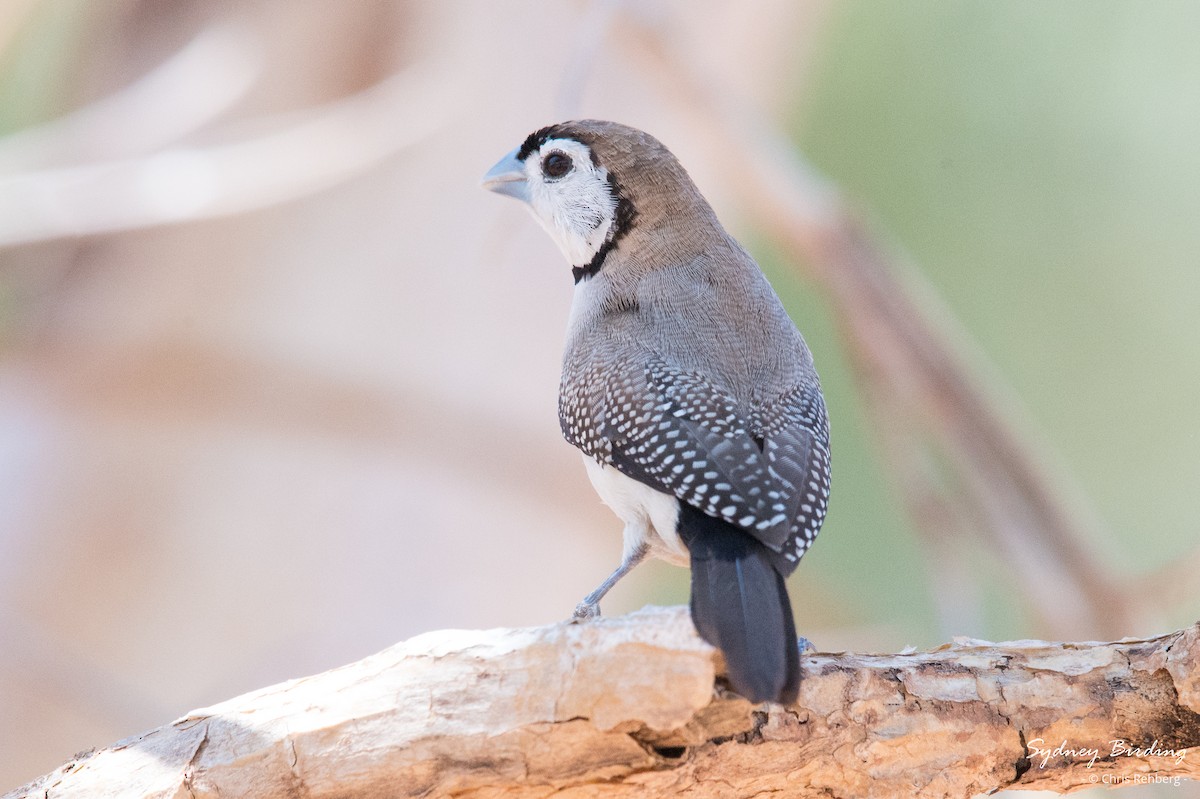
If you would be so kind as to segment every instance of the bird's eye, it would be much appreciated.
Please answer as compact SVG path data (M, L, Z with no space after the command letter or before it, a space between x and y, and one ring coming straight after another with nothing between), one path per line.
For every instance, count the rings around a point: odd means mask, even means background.
M543 160L542 165L544 174L551 178L557 179L562 177L569 173L573 167L573 163L570 157L563 153L558 151L550 152Z

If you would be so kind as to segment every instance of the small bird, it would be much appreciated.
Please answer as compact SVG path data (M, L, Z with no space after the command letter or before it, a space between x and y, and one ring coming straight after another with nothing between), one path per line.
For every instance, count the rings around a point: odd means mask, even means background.
M683 167L662 143L642 131L612 122L582 119L537 129L484 175L483 187L524 201L568 259L575 283L560 383L559 416L564 438L582 451L587 472L596 492L624 523L622 564L575 608L575 618L598 616L601 597L649 553L691 569L691 616L700 636L724 652L731 688L752 701L794 702L800 682L799 649L785 582L815 538L824 520L830 485L829 429L824 402L810 350L755 261L724 228Z

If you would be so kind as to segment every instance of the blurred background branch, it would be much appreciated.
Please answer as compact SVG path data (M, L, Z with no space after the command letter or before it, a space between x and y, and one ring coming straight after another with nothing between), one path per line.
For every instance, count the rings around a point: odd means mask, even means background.
M0 169L5 175L55 167L85 160L108 160L145 153L169 145L211 122L243 98L260 74L261 48L248 31L229 24L218 24L201 31L178 51L129 84L108 95L45 123L9 133L0 143Z
M29 132L0 148L0 166L59 161L82 150L92 152L90 162L0 176L0 247L64 237L107 233L240 213L297 199L345 181L438 130L447 122L448 101L458 93L436 66L402 72L354 94L323 105L271 119L235 122L231 127L256 130L252 136L237 138L218 128L207 135L215 144L184 146L176 142L206 124L243 94L253 79L256 46L247 33L221 27L202 31L187 47L133 85L38 131Z

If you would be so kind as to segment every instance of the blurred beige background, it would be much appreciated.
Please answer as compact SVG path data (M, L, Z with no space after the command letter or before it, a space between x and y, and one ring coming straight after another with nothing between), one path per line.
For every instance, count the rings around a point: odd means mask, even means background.
M793 582L800 628L824 650L932 645L947 635L1041 636L987 547L970 542L961 557L974 615L950 630L936 607L964 591L924 572L927 551L881 471L834 320L821 292L760 235L713 164L720 154L627 31L636 26L686 55L689 70L793 137L920 267L973 334L998 386L1006 383L1063 474L1072 474L1108 530L1093 542L1096 558L1142 592L1197 544L1196 315L1200 310L1194 215L1161 221L1165 252L1133 254L1086 279L1068 245L1049 254L1060 273L1013 249L1040 234L1018 214L980 205L972 220L955 216L945 195L1003 197L986 180L1001 173L1017 198L1098 191L1027 164L1019 141L977 176L969 169L1031 106L981 80L977 94L947 92L942 71L898 66L889 85L886 54L926 41L950 42L944 70L973 55L962 30L999 45L1038 40L1029 3L994 12L977 3L954 22L921 4L902 23L866 3L718 2L591 3L262 0L203 2L19 0L0 13L0 464L0 789L15 786L71 756L243 691L339 665L429 628L540 625L561 619L617 563L620 526L593 494L576 453L560 440L555 407L560 349L572 285L561 255L519 205L478 189L481 173L533 129L568 116L608 117L648 129L673 148L729 225L755 249L809 337L830 396L835 458L834 500L826 533ZM1122 169L1113 194L1164 196L1155 141L1127 120L1151 112L1111 100L1115 127L1133 143L1094 155ZM686 573L657 563L641 568L605 602L605 613L686 600ZM930 156L920 147L948 130L942 119L906 139L894 127L909 92L940 107L975 102L988 111L950 125L955 149ZM1144 92L1161 74L1142 57L1165 46L1143 29L1111 77ZM1183 586L1129 633L1151 635L1200 616ZM1017 79L1047 119L1056 97ZM1194 91L1175 126L1200 122ZM1057 330L1046 318L1066 305L1071 325ZM1069 235L1103 242L1084 220ZM1068 16L1054 11L1043 24L1069 26Z

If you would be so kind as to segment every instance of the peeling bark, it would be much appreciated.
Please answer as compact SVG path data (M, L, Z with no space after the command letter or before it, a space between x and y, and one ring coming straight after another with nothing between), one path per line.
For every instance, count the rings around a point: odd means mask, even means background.
M1200 775L1200 697L1200 625L1155 638L1112 643L958 642L931 651L888 655L818 654L805 657L801 693L796 706L754 705L722 690L720 654L697 638L684 608L650 608L625 617L541 628L431 632L344 667L243 695L74 760L4 798L129 797L545 797L750 796L775 790L789 796L877 796L964 797L1008 787L1059 790Z

